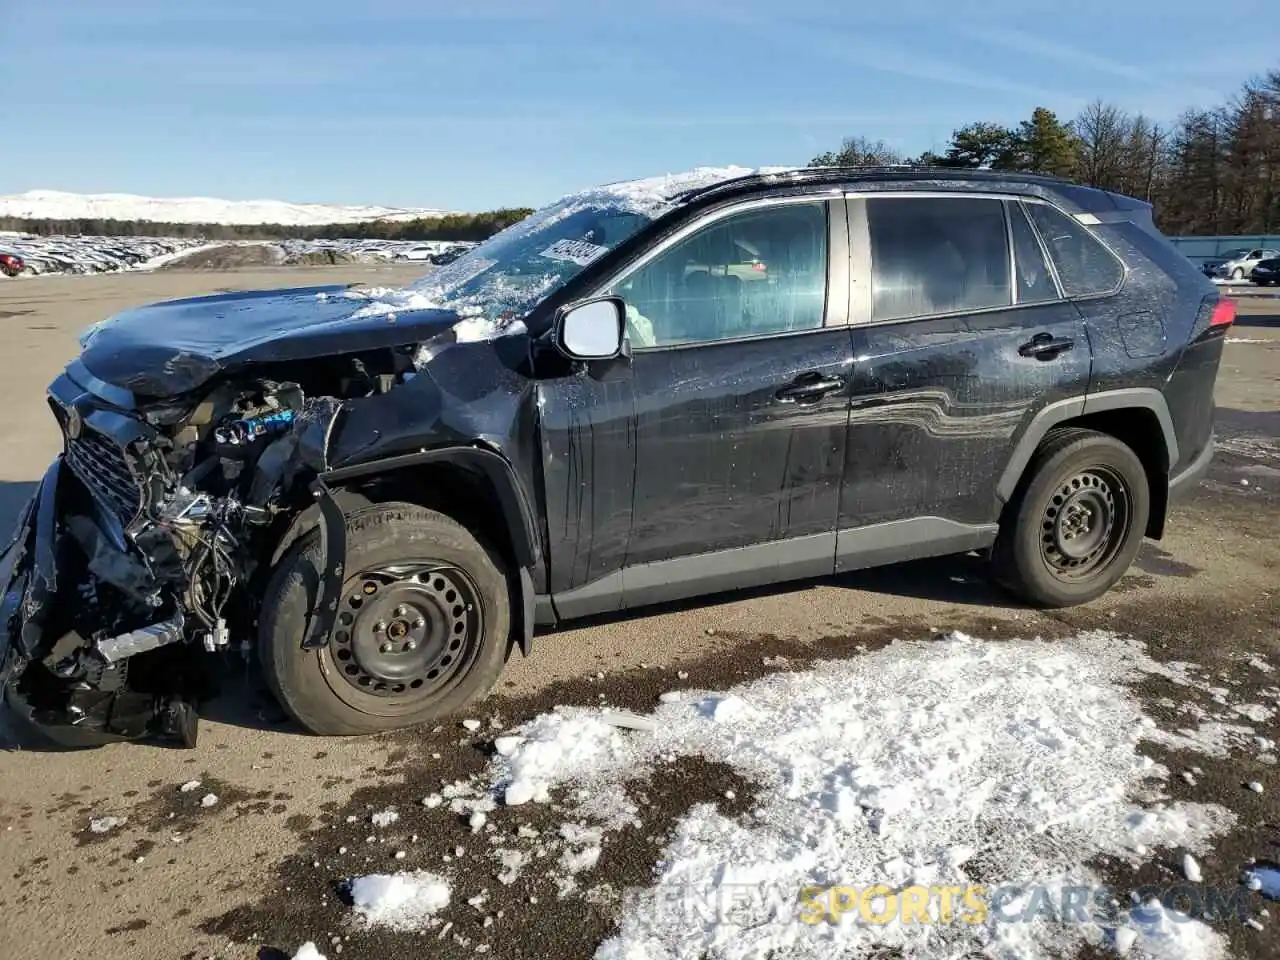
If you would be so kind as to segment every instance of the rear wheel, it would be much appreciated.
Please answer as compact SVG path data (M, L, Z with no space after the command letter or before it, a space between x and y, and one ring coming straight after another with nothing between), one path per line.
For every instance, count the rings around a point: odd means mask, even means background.
M442 514L407 504L382 504L348 517L346 571L337 623L327 646L306 651L301 644L318 587L319 535L314 530L295 543L276 568L266 592L259 628L259 651L268 683L285 708L307 729L317 734L358 734L410 726L440 718L484 697L496 682L505 661L510 622L508 583L499 560L465 528Z
M1059 608L1087 602L1103 594L1123 576L1139 550L1150 512L1150 495L1144 466L1130 448L1113 437L1090 430L1071 428L1051 432L1034 459L1016 497L1008 504L993 556L996 574L1002 584L1034 605Z
M20 271L17 267L7 264L0 265L0 270L6 277L17 277Z

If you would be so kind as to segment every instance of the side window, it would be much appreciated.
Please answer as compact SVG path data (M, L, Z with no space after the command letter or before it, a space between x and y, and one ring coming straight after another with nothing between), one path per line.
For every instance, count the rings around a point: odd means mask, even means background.
M1026 204L1026 209L1039 231L1055 263L1065 293L1072 297L1108 293L1119 285L1123 277L1123 268L1114 256L1078 221L1043 203Z
M775 205L730 216L688 236L616 284L611 291L626 302L628 334L636 347L673 345L789 332L822 327L826 311L828 220L826 202Z
M879 321L1012 305L1008 240L1001 200L974 198L898 198L870 198L866 201L872 257L873 320Z
M1059 294L1046 262L1043 251L1035 234L1020 205L1011 202L1008 206L1013 241L1016 275L1016 301L1020 304L1041 303L1058 299Z

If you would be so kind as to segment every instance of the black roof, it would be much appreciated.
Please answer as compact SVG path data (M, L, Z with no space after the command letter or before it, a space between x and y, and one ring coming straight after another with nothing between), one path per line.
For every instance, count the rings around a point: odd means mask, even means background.
M793 170L752 174L685 191L670 198L678 204L691 204L758 190L792 185L803 186L840 185L854 182L871 183L986 183L1025 184L1029 193L1069 198L1083 209L1095 211L1149 207L1147 203L1057 177L1023 172L912 165L886 166L839 166L798 168Z

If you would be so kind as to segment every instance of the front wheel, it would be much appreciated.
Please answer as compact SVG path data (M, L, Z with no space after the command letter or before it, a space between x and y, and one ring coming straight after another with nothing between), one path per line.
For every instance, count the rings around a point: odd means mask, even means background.
M997 579L1014 593L1040 607L1065 607L1087 602L1103 594L1123 576L1139 550L1149 517L1150 493L1144 466L1130 448L1112 436L1084 429L1070 428L1051 432L1033 460L1018 493L1007 507L993 555Z
M259 627L259 652L268 684L290 714L310 732L327 735L352 735L412 726L446 716L483 697L492 689L504 665L510 626L509 586L499 558L452 518L410 504L395 503L369 507L347 519L346 579L334 632L326 646L308 651L301 644L319 586L319 531L306 534L283 556L266 590Z
M1244 278L1244 272L1242 268L1235 268L1230 275L1230 279L1235 280L1240 280Z

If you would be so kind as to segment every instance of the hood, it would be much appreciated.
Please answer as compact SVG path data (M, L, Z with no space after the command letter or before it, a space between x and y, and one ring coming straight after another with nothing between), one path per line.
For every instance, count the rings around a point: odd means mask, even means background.
M347 286L333 285L290 289L230 293L165 302L124 311L93 326L82 339L81 365L94 377L143 397L169 397L197 389L211 378L246 365L306 359L367 349L415 344L447 330L460 319L455 312L436 309L403 310L351 319L367 302L342 296Z

